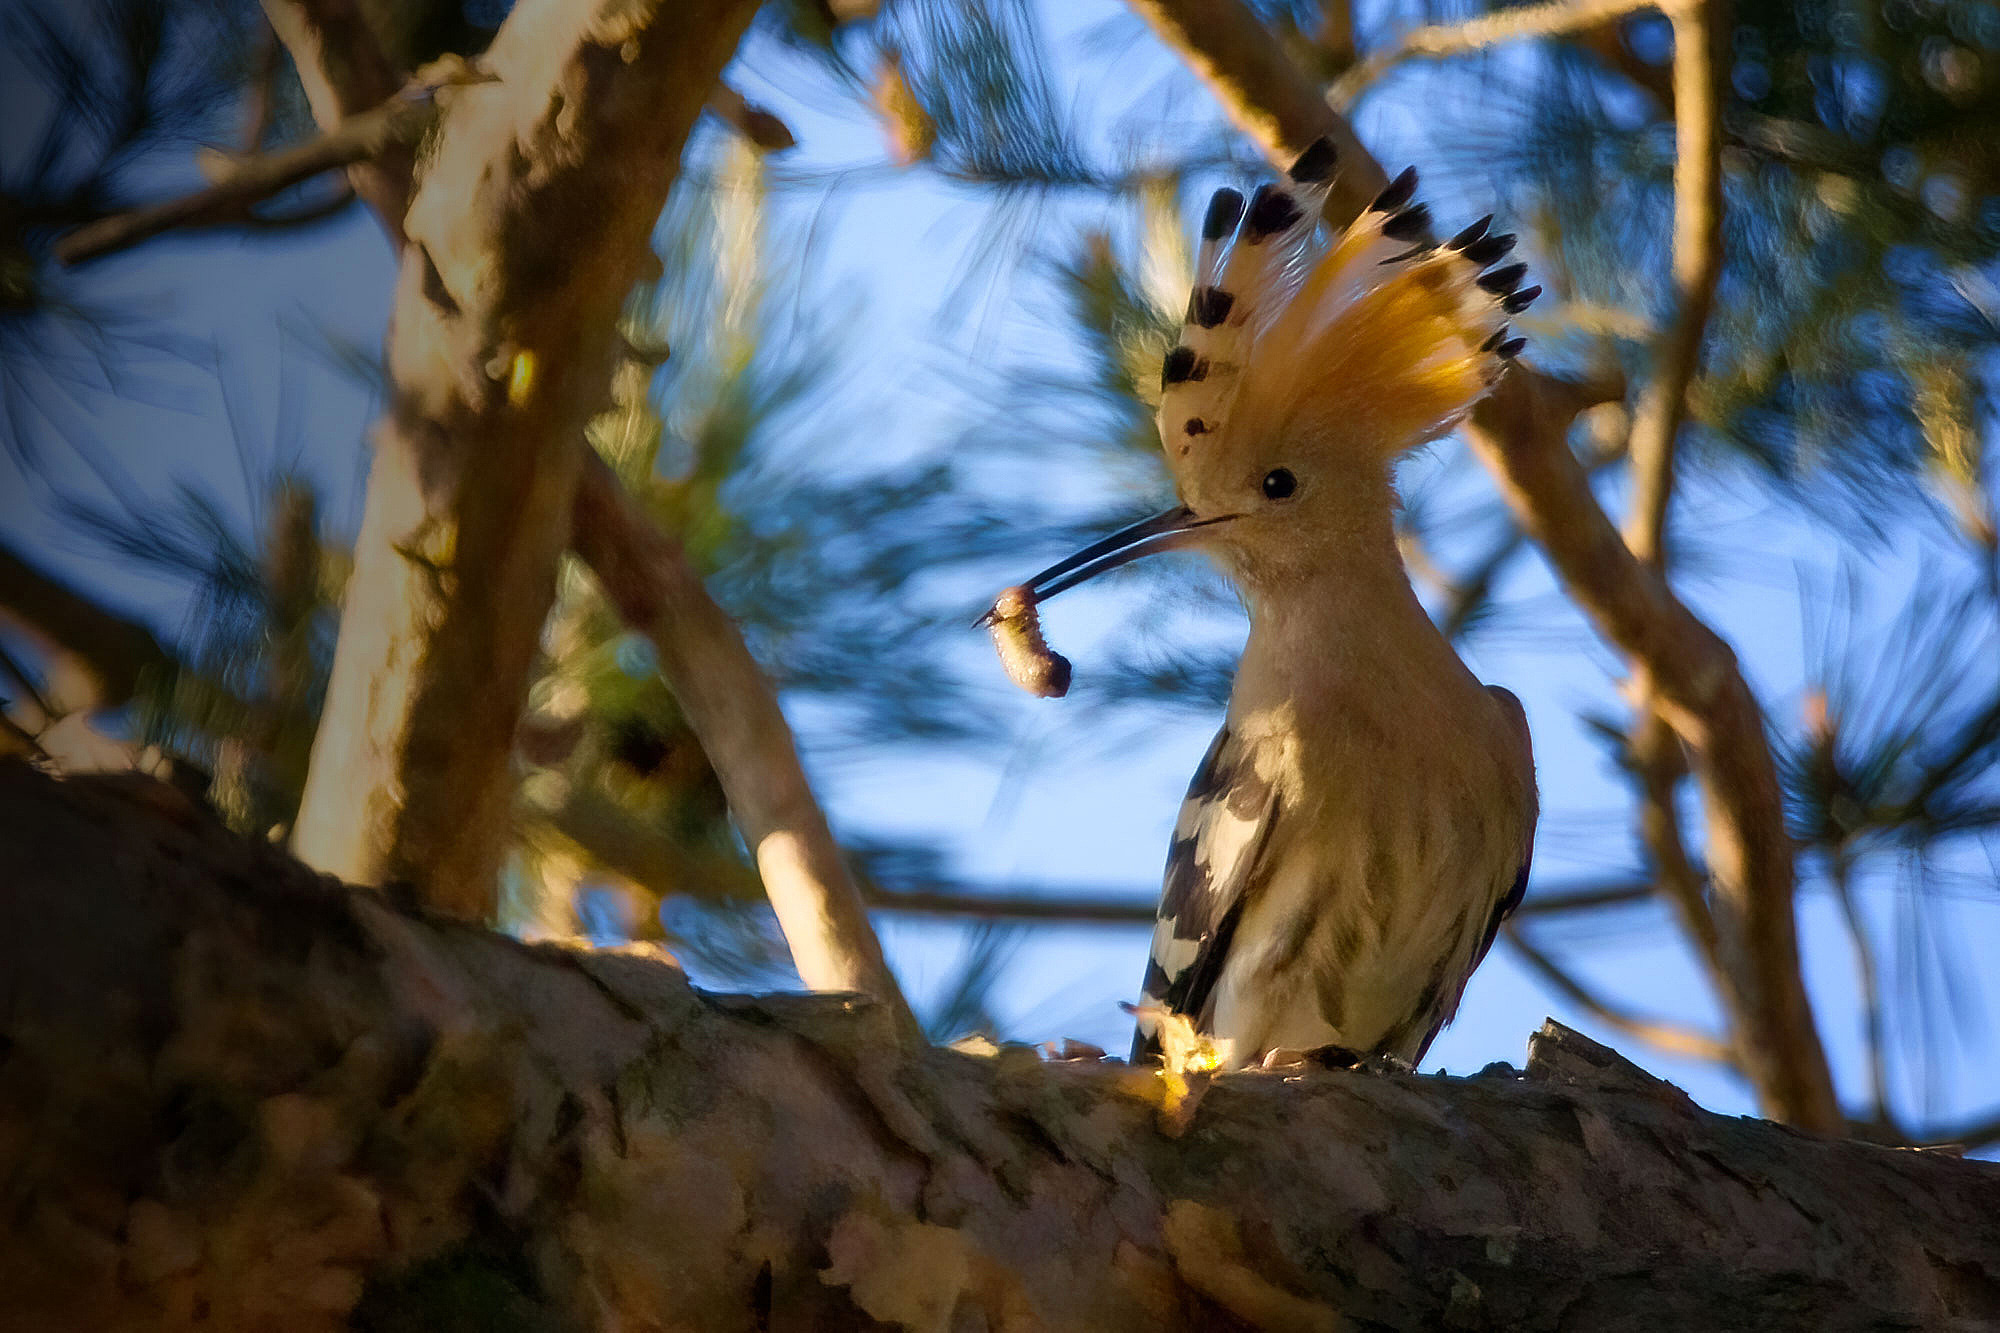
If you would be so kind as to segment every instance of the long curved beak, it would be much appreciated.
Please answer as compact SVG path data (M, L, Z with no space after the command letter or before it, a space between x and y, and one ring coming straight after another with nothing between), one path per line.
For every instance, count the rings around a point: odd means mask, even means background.
M1231 520L1235 514L1201 518L1185 506L1176 506L1112 533L1038 573L1023 585L1037 604L1061 592L1142 557L1191 545L1201 529ZM982 626L991 624L995 614L990 611L976 623Z

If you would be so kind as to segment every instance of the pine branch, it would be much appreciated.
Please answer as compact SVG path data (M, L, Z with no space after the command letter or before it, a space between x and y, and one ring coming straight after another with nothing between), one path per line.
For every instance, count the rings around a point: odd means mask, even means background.
M290 54L316 123L325 132L335 132L343 121L389 101L406 80L386 56L358 0L262 0L269 25ZM416 160L414 146L392 145L381 154L352 163L347 174L357 194L369 204L397 250L404 244L403 223L413 185Z
M1655 0L1558 0L1547 4L1511 6L1458 23L1425 25L1411 30L1391 46L1366 58L1337 80L1327 96L1335 106L1348 107L1364 91L1394 67L1414 59L1439 59L1470 53L1509 42L1581 32L1641 12L1659 8Z
M173 200L97 219L66 234L53 246L56 259L69 266L124 250L169 230L241 222L253 217L252 206L325 172L380 158L392 149L413 146L436 121L435 84L413 83L380 105L346 119L324 134L280 151L237 159L208 187Z
M1675 215L1672 250L1675 285L1675 316L1655 344L1652 375L1635 408L1630 443L1633 499L1625 530L1627 543L1639 559L1663 568L1666 520L1673 485L1676 451L1723 262L1723 196L1721 182L1721 54L1726 35L1714 0L1669 0L1675 39L1674 65L1676 150L1674 181Z

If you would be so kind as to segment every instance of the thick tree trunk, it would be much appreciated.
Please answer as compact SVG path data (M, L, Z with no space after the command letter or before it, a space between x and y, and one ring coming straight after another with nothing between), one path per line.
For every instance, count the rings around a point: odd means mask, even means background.
M606 391L617 314L639 268L688 132L755 8L745 0L522 1L512 11L483 62L498 81L453 91L404 223L403 265L388 350L392 406L380 428L329 691L294 841L307 862L354 882L420 882L429 905L477 918L490 912L512 794L509 756L540 628L553 595L556 561L565 545L581 456L574 443Z
M0 903L0 1328L825 1329L1427 1328L1740 1329L1975 1328L2000 1319L2000 1166L1819 1139L1762 1122L1713 1116L1574 1034L1545 1035L1528 1070L1457 1079L1320 1073L1231 1075L1170 1112L1165 1081L1111 1062L1047 1063L1018 1048L981 1058L909 1043L875 1005L839 997L701 996L669 964L640 954L533 948L318 878L267 845L236 839L171 789L128 776L55 782L14 764L0 769L0 842L12 880Z

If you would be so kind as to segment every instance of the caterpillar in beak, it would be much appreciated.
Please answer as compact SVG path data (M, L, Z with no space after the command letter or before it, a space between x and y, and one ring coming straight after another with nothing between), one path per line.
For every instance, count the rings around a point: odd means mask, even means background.
M988 628L1005 671L1017 686L1042 698L1057 698L1066 695L1073 675L1070 661L1048 647L1041 630L1034 591L1024 584L1003 589L982 621Z

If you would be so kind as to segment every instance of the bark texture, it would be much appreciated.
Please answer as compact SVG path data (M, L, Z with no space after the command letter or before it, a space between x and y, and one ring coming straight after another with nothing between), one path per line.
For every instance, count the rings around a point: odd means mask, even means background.
M468 918L490 912L512 794L509 756L539 632L553 595L556 560L566 544L581 455L574 442L604 394L619 308L638 271L687 134L754 9L746 0L601 0L594 4L525 0L513 9L483 62L497 82L454 90L402 226L406 242L388 353L392 406L380 428L329 692L294 839L302 858L356 882L420 881L430 904Z
M1573 1033L1542 1037L1528 1069L1457 1079L1325 1073L1229 1075L1165 1116L1166 1082L1115 1063L1042 1061L1023 1048L978 1057L911 1043L878 1005L836 996L745 998L700 995L669 964L641 954L530 947L315 876L270 846L235 838L172 789L129 776L54 781L17 764L0 769L0 840L13 881L0 902L0 1329L975 1329L1970 1329L2000 1318L2000 1166L1822 1139L1763 1122L1714 1116Z

